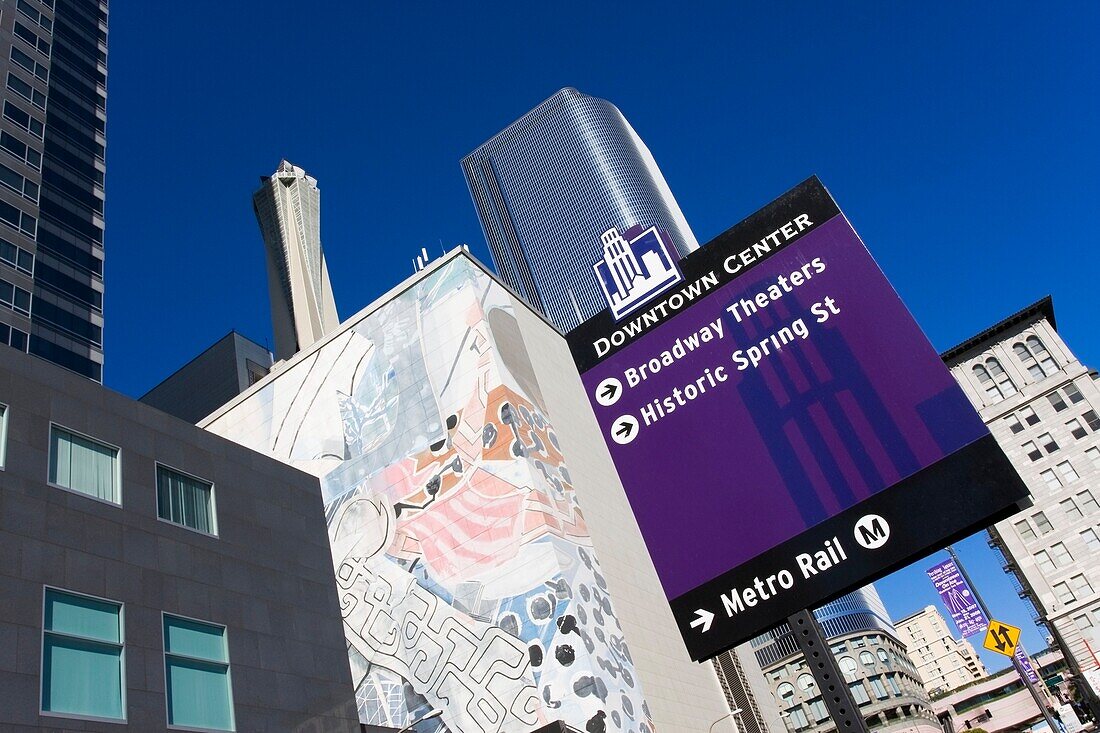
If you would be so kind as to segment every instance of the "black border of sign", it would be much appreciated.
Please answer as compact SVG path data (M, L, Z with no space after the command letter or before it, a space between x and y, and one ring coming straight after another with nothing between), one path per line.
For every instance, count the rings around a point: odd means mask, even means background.
M673 613L692 659L701 662L773 628L777 621L809 606L824 604L888 574L1020 510L1018 504L1028 496L1027 487L992 435L986 435L917 473L721 575L670 601ZM794 586L731 616L723 610L720 594L729 594L732 588L752 587L755 578L765 579L781 569L788 569L796 576ZM837 536L849 558L806 581L794 558L800 553L817 551ZM878 549L865 549L855 542L854 527L857 520L867 514L877 514L889 523L890 539ZM709 630L703 633L701 624L692 629L699 608L716 614Z
M577 369L582 374L659 326L670 321L691 307L685 308L664 318L658 323L640 330L600 356L593 347L594 340L608 336L622 325L638 318L640 314L668 300L671 295L711 272L717 277L718 284L715 289L742 276L751 269L815 230L841 212L837 204L816 176L812 176L764 207L716 237L704 246L681 259L678 264L684 281L637 311L616 322L608 307L565 335ZM726 258L772 234L778 234L778 227L803 214L808 215L814 224L782 242L782 246L776 246L768 253L759 255L749 264L741 263L740 269L732 274L722 267ZM597 247L593 246L593 263L597 258Z

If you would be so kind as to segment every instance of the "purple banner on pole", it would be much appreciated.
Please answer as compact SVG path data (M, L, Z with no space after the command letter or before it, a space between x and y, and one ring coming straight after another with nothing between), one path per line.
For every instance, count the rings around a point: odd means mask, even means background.
M1033 684L1038 684L1040 679L1032 664L1031 660L1024 649L1022 644L1018 644L1015 651L1015 657L1019 662L1027 677Z
M978 604L973 593L953 560L949 559L928 569L927 573L940 596L961 636L966 637L985 632L989 624L988 620Z

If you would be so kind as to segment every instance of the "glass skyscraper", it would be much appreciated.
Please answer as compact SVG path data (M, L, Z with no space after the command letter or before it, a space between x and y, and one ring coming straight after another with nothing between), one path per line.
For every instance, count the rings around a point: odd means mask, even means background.
M0 0L0 75L2 79L0 129L0 342L27 351L92 379L102 381L104 174L108 4L106 0Z
M667 235L679 258L698 248L698 243L647 147L614 104L565 87L462 159L463 170L500 277L562 330L567 332L608 306L594 274L593 265L602 255L601 235L614 227L623 232L634 227L657 227Z

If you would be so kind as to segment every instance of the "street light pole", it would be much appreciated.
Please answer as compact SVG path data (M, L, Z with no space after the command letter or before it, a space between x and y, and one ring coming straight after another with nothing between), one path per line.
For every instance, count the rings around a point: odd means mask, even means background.
M1011 658L1013 666L1039 708L1050 729L1051 733L1059 733L1059 730L1042 697L1017 657L1014 654ZM995 618L985 603L977 587L967 573L953 547L949 545L946 549L959 571L963 579L967 584L974 595L975 600L986 617L987 623Z
M733 722L735 733L741 733L740 726L738 725L736 716L740 714L743 711L739 708L730 712L713 722L708 730L708 733L712 733L715 725L721 722L727 718L733 718Z

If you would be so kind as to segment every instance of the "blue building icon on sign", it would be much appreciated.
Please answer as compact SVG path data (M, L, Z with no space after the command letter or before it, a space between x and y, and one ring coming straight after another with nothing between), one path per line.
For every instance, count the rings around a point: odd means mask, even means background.
M683 276L671 258L664 238L655 226L638 232L642 227L636 226L625 231L628 239L613 227L602 233L603 259L593 265L598 280L616 321L632 312L681 281Z

